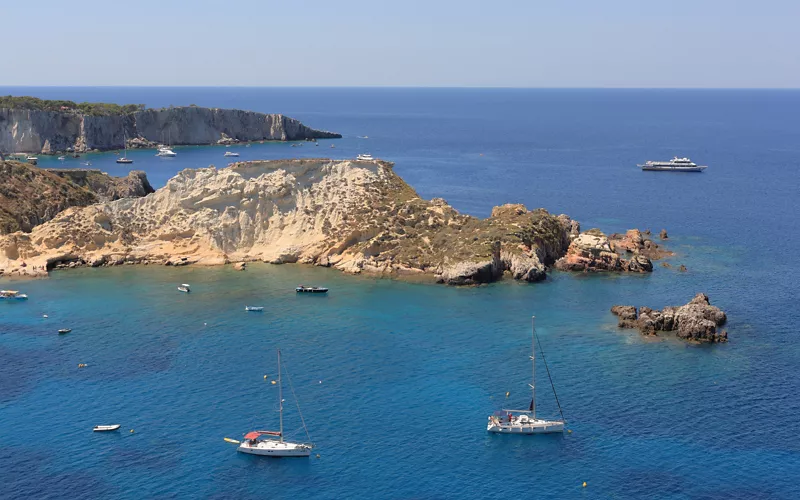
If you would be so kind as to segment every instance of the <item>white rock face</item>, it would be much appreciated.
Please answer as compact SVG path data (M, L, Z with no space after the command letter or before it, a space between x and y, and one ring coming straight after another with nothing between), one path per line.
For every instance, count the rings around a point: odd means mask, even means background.
M125 115L96 116L79 114L71 111L61 112L17 109L0 109L0 151L7 152L51 153L71 148L77 151L122 149L126 137L130 147L140 144L167 142L176 145L195 145L214 144L226 137L232 142L267 140L300 140L308 138L338 138L339 134L311 129L294 119L278 114L266 114L247 111L196 107L174 107L161 109L148 109Z

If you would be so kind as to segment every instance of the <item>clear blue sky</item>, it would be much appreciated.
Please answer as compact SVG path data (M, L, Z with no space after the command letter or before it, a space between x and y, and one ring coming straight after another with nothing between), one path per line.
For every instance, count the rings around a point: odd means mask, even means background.
M219 0L118 2L111 0L1 0L0 9L4 46L0 64L0 85L303 86L461 86L564 87L800 87L800 0L547 0L380 1L376 0Z

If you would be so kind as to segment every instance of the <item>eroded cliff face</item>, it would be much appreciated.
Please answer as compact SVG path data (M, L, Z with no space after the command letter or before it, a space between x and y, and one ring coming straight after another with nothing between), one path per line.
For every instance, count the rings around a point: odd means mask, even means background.
M274 263L298 262L333 267L349 272L429 275L444 283L467 284L493 281L507 272L516 279L534 281L545 278L545 267L563 255L577 232L577 224L566 216L553 216L542 209L529 211L523 205L507 205L495 208L490 218L482 219L460 214L442 199L423 200L393 171L391 163L380 161L336 161L325 159L303 159L235 163L224 169L209 168L183 171L150 196L69 209L48 223L35 228L30 234L20 233L0 237L0 266L6 274L19 272L22 264L51 267L63 262L77 262L95 266L131 262L181 265L190 263L215 264L237 261L261 260Z
M311 129L294 119L278 114L266 114L247 111L196 107L191 106L160 109L147 109L128 114L98 116L81 114L73 111L62 112L18 109L0 109L0 151L9 152L50 153L69 151L78 151L123 149L125 137L129 147L151 146L161 142L168 142L175 145L196 145L266 140L286 141L319 138L340 138L339 134Z
M114 200L127 197L139 197L154 192L143 171L133 171L125 178L115 178L96 170L78 170L40 169L29 164L15 161L0 162L0 234L18 231L29 232L36 226L53 218L62 211L70 207L81 207L95 203Z

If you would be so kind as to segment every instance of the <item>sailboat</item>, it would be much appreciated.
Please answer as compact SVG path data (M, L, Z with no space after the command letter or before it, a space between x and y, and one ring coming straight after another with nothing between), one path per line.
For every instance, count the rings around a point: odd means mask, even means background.
M124 128L123 131L125 154L124 156L117 159L115 163L122 164L132 164L133 160L127 158L127 139L126 134Z
M528 410L513 410L505 409L488 418L487 431L495 433L526 434L561 433L564 429L565 422L552 380L550 379L551 385L561 416L561 420L547 420L536 418L535 366L536 366L535 354L537 339L535 329L535 315L532 319L532 352L531 356L532 364L532 381L529 385L532 392L532 398ZM549 371L542 351L542 356L549 378Z
M248 432L236 450L248 454L277 457L309 457L313 445L309 443L297 443L284 440L283 410L282 383L282 371L281 352L279 348L277 352L278 360L278 378L277 383L278 387L279 413L279 431L270 431L260 430ZM308 440L311 441L301 413L299 414Z

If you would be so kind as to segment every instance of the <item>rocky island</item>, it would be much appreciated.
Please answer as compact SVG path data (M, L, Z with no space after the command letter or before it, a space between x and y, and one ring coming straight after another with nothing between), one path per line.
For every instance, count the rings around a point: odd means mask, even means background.
M15 161L0 161L0 235L17 231L29 232L36 226L50 220L68 207L81 207L100 202L106 202L128 197L141 197L154 192L144 172L132 170L127 177L121 178L112 177L98 170L66 169L40 169L29 164Z
M142 105L120 105L97 103L75 103L71 101L50 101L29 97L0 96L0 153L29 153L48 154L122 149L126 144L130 148L153 148L159 143L183 145L229 144L252 141L285 141L324 138L341 138L340 134L312 129L294 119L278 114L266 114L248 111L191 106L156 109L147 109Z
M272 263L303 263L329 267L352 273L366 272L396 276L411 275L430 276L442 284L467 285L495 281L504 275L529 282L544 280L548 268L575 254L576 242L606 237L594 229L581 235L579 224L566 215L553 215L543 209L529 210L521 204L495 207L488 219L461 214L442 199L424 200L395 173L391 162L318 159L236 162L225 168L186 169L174 177L164 187L143 198L128 198L69 209L29 232L18 232L0 237L0 268L6 274L26 274L31 264L44 271L62 265L114 265L132 263L178 265L195 264L208 265L261 260ZM632 264L609 266L609 271L652 271L652 264L634 243ZM603 249L604 253L622 246L621 242Z
M634 306L628 306L616 305L611 308L611 312L619 317L618 326L622 328L637 328L644 336L656 336L658 332L665 332L676 331L678 338L692 342L703 343L710 343L727 342L727 331L717 331L717 327L723 325L727 319L726 314L716 306L712 306L708 296L699 292L688 304L678 307L668 306L659 311L646 307L641 307L637 310Z

